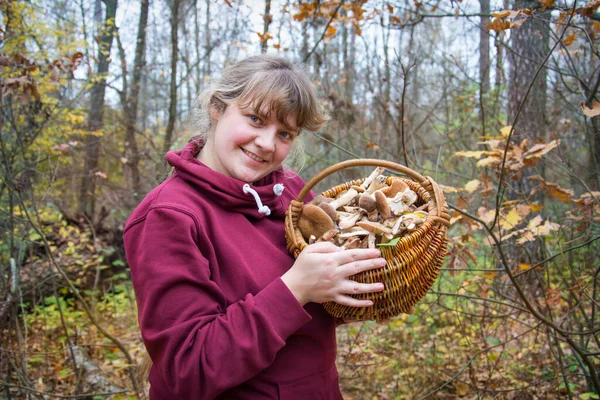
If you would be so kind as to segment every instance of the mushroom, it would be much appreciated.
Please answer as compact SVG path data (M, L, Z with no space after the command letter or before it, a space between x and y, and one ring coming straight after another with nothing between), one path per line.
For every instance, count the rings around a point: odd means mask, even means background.
M362 212L351 213L345 212L338 212L338 225L340 229L347 229L352 227L355 226L359 219L363 216Z
M334 241L336 237L339 233L339 230L334 228L324 233L317 241L317 242L328 241Z
M332 220L332 221L336 221L338 217L336 209L328 202L322 202L318 204L318 207L324 210L329 216Z
M396 223L392 229L392 234L396 235L402 232L407 231L412 231L418 226L424 223L426 219L426 214L418 213L409 213L403 215L399 217Z
M369 232L377 234L392 234L392 229L389 228L382 224L368 221L361 221L357 223L357 227L358 226Z
M376 201L374 196L367 193L363 193L359 198L358 203L359 207L369 212L376 210Z
M382 189L388 186L386 182L387 178L385 176L379 175L381 176L377 176L369 186L367 189L367 193L372 194L377 190Z
M408 188L408 186L403 180L399 179L393 179L391 185L380 190L389 198L393 198L395 197L397 193L402 192L407 188Z
M310 204L317 205L324 202L325 203L330 203L335 199L327 197L321 194L319 194L308 203Z
M360 247L361 238L357 236L355 236L350 238L343 243L341 247L345 249L351 249Z
M390 205L386 196L382 193L383 192L379 190L374 193L376 204L376 208L384 221L392 216L392 212L390 208Z
M368 236L368 248L375 248L376 246L376 236L375 234L371 232Z
M383 167L377 167L365 180L361 185L362 189L366 189L370 186L374 179L381 175L385 170L385 168Z
M408 188L403 191L404 192L400 192L391 200L390 205L392 212L396 215L400 215L406 212L410 211L410 207L418 198L417 194L413 191Z
M329 204L336 209L337 211L337 209L350 203L358 194L358 192L354 189L350 189L348 190L333 201Z
M317 206L309 204L305 204L302 208L297 222L297 226L305 239L309 239L312 234L316 237L321 237L326 232L334 228L334 223L333 221L326 212Z
M368 221L375 222L377 222L379 219L379 213L376 208L373 211L368 213L367 216Z
M365 236L369 235L370 231L367 230L359 227L354 227L346 231L340 232L337 237L341 240L344 240L354 236Z

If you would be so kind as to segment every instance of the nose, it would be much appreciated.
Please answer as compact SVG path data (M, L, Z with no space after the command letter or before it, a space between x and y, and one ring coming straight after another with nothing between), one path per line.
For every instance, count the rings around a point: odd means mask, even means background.
M266 127L261 130L259 134L256 136L255 141L256 145L266 152L270 153L274 152L275 146L275 141L276 129L272 127Z

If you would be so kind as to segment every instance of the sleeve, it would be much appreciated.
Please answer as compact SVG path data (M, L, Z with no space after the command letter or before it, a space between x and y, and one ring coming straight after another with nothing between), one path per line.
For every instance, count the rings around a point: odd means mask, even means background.
M180 399L211 399L230 388L240 385L270 365L288 337L312 319L279 277L254 296L249 294L238 302L227 305L224 294L210 277L210 271L207 259L202 255L196 242L198 226L190 214L170 208L155 208L149 212L144 220L129 227L124 234L124 242L138 304L138 317L143 339L154 365L150 377L153 386Z

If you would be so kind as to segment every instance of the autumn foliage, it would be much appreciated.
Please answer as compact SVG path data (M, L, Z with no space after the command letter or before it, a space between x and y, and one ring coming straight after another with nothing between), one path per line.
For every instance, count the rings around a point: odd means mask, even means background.
M339 327L338 365L343 392L348 399L523 399L546 398L599 399L600 386L600 267L600 104L599 87L600 1L572 2L521 0L480 13L485 1L316 1L268 2L269 12L259 16L260 30L247 1L151 3L147 30L136 12L145 2L119 3L115 18L106 14L108 2L0 1L0 271L0 398L88 397L93 398L144 398L147 387L137 368L145 353L137 327L135 300L121 242L123 222L144 194L169 174L162 155L169 121L175 121L171 148L180 147L195 133L188 119L197 92L224 65L244 55L267 51L303 61L320 83L324 104L332 118L326 130L304 137L307 159L301 174L306 179L334 163L351 158L379 158L401 163L441 184L452 212L448 251L440 276L412 314L399 316L384 324L368 321ZM330 176L316 188L318 192L369 173L358 168ZM101 120L90 121L97 112L90 105L103 88ZM81 198L92 200L92 213L81 212ZM146 34L148 44L135 55L134 48ZM102 61L108 72L98 73Z

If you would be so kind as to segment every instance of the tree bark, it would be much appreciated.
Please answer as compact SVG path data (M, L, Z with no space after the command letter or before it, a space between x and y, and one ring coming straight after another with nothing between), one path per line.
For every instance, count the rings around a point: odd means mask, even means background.
M480 0L480 10L481 14L480 21L480 32L479 55L479 69L480 91L482 97L489 92L490 86L489 74L490 68L490 57L489 53L490 47L490 39L488 31L486 27L489 21L490 5L490 0Z
M172 0L171 7L171 59L170 99L168 123L167 124L163 148L163 155L170 149L177 115L177 73L178 51L178 36L179 16L180 0Z
M271 4L271 0L265 0L265 11L263 17L263 35L261 43L261 53L264 54L266 53L268 46L268 38L267 36L269 31L269 27L272 20L272 15L270 14Z
M90 133L85 139L85 155L83 176L81 182L79 200L79 212L93 221L95 205L96 179L95 174L98 168L99 162L100 139L102 138L94 133L101 130L103 126L104 106L104 102L106 83L106 78L108 71L115 24L115 18L117 6L117 0L105 0L106 10L103 29L99 44L97 57L98 61L96 74L97 80L94 82L90 91L90 105L87 128Z
M513 30L509 55L510 66L509 75L509 96L508 111L509 125L514 120L518 110L523 102L521 113L514 129L517 136L524 136L534 140L541 138L545 135L546 121L546 111L547 69L542 69L534 82L530 92L525 99L526 92L534 78L537 70L549 51L549 30L547 24L540 19L549 14L547 12L536 16L536 18L529 18L518 28ZM533 8L537 6L538 2L534 0L516 0L515 9Z
M132 79L130 89L127 97L125 113L126 122L125 151L126 165L130 174L133 193L132 199L137 204L142 195L141 182L139 168L139 163L140 159L136 137L136 131L139 95L142 76L142 70L145 65L146 34L150 0L141 0L140 20L139 20Z

